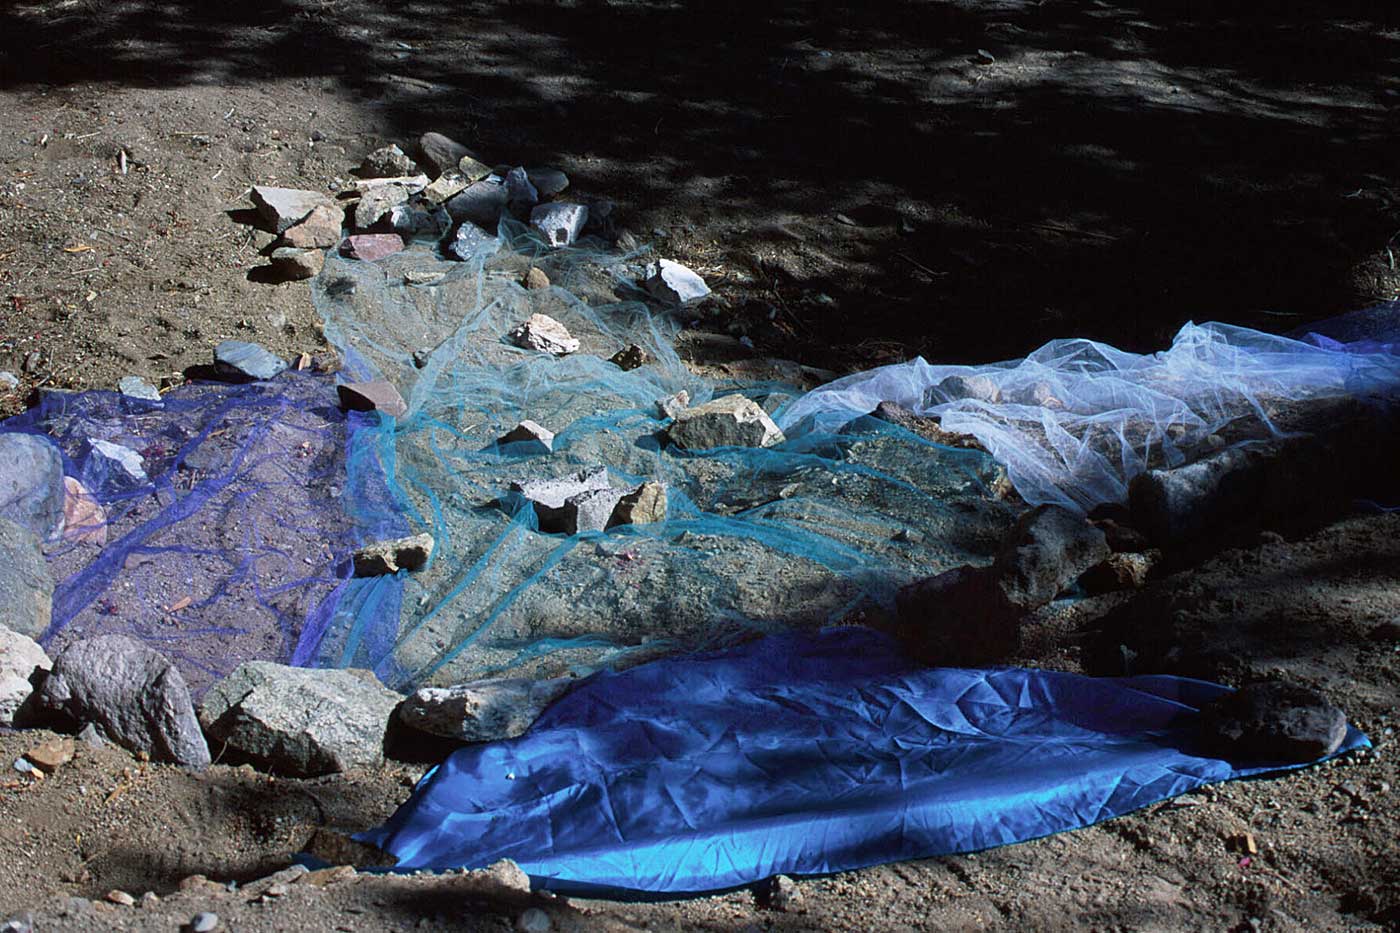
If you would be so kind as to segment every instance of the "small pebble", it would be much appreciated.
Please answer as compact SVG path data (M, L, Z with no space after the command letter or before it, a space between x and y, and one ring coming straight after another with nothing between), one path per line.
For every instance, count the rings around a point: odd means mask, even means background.
M212 912L202 912L195 915L190 922L190 929L195 933L210 933L218 928L220 921L218 915Z
M129 907L135 905L135 898L130 894L124 891L117 889L109 891L105 896L105 899L110 902L116 904Z

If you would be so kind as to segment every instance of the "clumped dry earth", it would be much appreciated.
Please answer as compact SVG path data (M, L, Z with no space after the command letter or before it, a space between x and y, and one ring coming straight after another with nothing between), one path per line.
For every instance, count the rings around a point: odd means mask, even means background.
M1274 4L1253 13L1208 13L1189 3L1016 2L662 4L625 1L558 4L282 0L226 5L68 1L0 4L0 367L20 377L0 411L17 412L35 388L109 388L124 374L176 381L226 337L255 340L285 354L322 346L305 284L272 284L256 271L273 236L245 223L251 183L337 190L368 150L440 129L496 161L564 167L578 192L613 199L619 227L706 274L718 296L697 324L729 353L747 335L759 354L842 371L914 355L965 363L1017 356L1056 336L1096 336L1138 351L1161 346L1184 320L1228 320L1275 331L1400 295L1396 256L1400 203L1393 134L1400 101L1400 31L1392 13L1368 3ZM1101 618L1170 627L1177 639L1219 647L1221 679L1284 677L1321 689L1375 739L1377 750L1285 777L1211 789L1085 830L987 853L882 867L801 882L802 907L785 913L763 909L748 890L676 903L632 905L483 893L457 877L353 877L255 900L227 888L282 868L317 825L355 830L380 822L407 794L422 764L303 782L218 765L202 776L139 762L117 749L88 749L46 781L0 777L0 918L33 912L37 929L172 929L209 909L233 930L508 929L531 903L548 911L557 929L1356 930L1400 927L1393 735L1400 646L1370 633L1400 613L1400 517L1361 513L1217 554L1134 595L1058 604L1036 621L1021 662L1079 671ZM132 909L95 901L113 887L161 899ZM38 735L0 734L0 762L16 759ZM1241 832L1256 838L1256 856L1231 850Z

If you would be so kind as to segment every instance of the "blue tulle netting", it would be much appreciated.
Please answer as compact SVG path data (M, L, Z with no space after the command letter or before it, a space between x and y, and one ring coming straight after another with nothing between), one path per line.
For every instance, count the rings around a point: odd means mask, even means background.
M1186 326L1168 350L1143 357L1087 340L1055 341L1020 361L976 367L931 365L920 360L850 376L807 393L777 382L724 383L698 376L676 355L677 338L691 312L660 307L635 286L646 258L585 249L549 250L509 221L467 261L444 261L433 243L420 243L375 264L330 257L311 292L344 366L336 377L301 371L241 386L191 384L152 402L108 392L49 393L41 406L2 427L50 437L106 513L106 544L64 539L50 555L58 582L48 647L111 630L137 635L176 659L198 691L245 659L264 658L305 665L369 667L398 689L506 674L537 676L582 673L775 631L816 629L888 611L901 584L957 565L987 561L1025 503L1057 503L1080 511L1121 499L1135 473L1273 432L1279 407L1324 397L1392 397L1400 375L1386 335L1295 340L1222 325ZM511 485L605 466L615 486L656 480L668 490L666 520L571 536L543 533ZM788 436L778 447L683 451L666 442L658 400L684 389L693 404L738 391L768 410ZM359 544L419 531L432 532L437 547L423 572L352 578L348 556ZM989 452L945 447L865 413L887 400L939 418L946 430L975 436ZM341 411L333 381L393 381L409 404L401 418ZM516 348L505 334L536 312L564 323L583 346L564 357ZM95 469L91 441L118 443L141 454L147 479L139 483ZM526 418L557 433L552 450L496 440ZM635 343L651 362L626 372L609 357ZM519 280L532 263L547 271L552 287L527 291ZM1007 475L1021 498L999 494Z

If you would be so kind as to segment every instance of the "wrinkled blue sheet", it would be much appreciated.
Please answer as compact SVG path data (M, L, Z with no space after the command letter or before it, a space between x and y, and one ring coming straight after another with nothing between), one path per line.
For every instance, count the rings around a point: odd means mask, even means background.
M1193 751L1198 708L1229 688L1167 676L1105 679L1026 669L970 670L914 667L886 638L863 629L833 629L816 636L776 635L729 651L654 662L622 673L598 673L555 704L519 739L459 749L429 775L387 824L360 837L397 856L399 870L480 867L505 857L516 860L538 886L562 892L616 896L697 893L745 885L776 874L821 874L896 860L983 849L1093 824L1209 783L1280 770L1278 763L1229 763ZM1342 750L1370 744L1352 728Z

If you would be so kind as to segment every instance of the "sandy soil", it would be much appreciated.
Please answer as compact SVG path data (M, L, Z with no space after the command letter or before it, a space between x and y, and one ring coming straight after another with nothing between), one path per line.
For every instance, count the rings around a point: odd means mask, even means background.
M578 192L615 200L619 227L707 274L718 296L700 326L808 365L846 371L915 354L964 363L1020 355L1053 336L1095 336L1138 350L1161 346L1184 320L1226 320L1277 331L1400 294L1395 253L1400 207L1393 140L1400 95L1400 32L1393 13L1364 2L1272 4L1255 14L1204 12L1188 2L1018 2L660 4L615 0L557 4L275 0L229 4L0 2L0 367L21 377L0 413L17 412L34 389L111 387L122 374L176 381L226 336L256 340L284 354L322 345L305 285L268 283L255 271L273 236L245 223L251 183L338 189L366 151L440 129L495 161L564 167ZM558 928L1274 930L1400 927L1400 883L1391 742L1400 646L1368 634L1400 611L1398 518L1354 515L1306 536L1228 551L1141 594L1059 605L1036 625L1021 662L1077 670L1105 637L1169 631L1189 648L1210 645L1211 673L1230 682L1282 675L1323 689L1378 741L1377 751L1283 778L1219 788L1072 834L972 856L929 860L804 881L799 911L766 911L748 891L677 903L634 905L538 899ZM219 766L198 777L86 746L51 780L0 778L0 917L33 911L38 929L169 929L208 909L239 930L508 928L532 901L462 890L459 878L354 878L259 900L184 878L245 882L279 869L318 824L356 830L380 821L404 798L421 765L306 783ZM113 887L161 897L146 908L91 903ZM0 734L0 761L13 761L38 735ZM1261 849L1246 865L1228 841L1247 830Z

